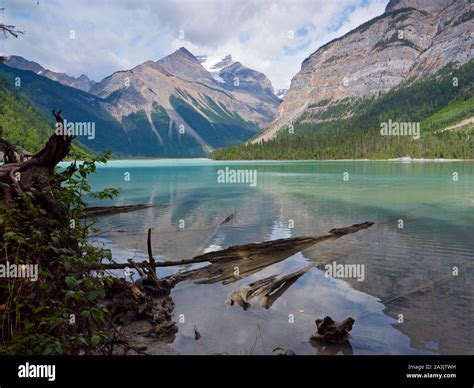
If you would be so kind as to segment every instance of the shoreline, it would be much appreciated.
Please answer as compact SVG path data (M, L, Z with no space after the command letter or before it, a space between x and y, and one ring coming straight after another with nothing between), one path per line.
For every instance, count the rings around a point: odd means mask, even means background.
M109 166L116 163L125 162L139 163L142 162L175 162L179 163L194 162L234 163L289 163L328 162L389 162L412 163L441 163L464 162L474 162L474 159L455 159L433 158L412 158L400 157L402 158L380 159L297 159L264 159L246 160L232 159L218 160L207 158L133 158L113 159L109 160L105 165L98 164L97 168ZM66 166L74 162L72 161L64 161L57 164L60 166ZM83 161L78 160L77 162L82 163Z

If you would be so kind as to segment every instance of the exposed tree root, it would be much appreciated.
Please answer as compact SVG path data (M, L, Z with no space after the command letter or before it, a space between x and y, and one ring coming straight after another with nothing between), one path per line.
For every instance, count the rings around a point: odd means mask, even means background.
M122 279L115 279L114 284L109 290L105 302L111 314L112 333L119 333L114 342L113 354L127 354L131 352L137 354L158 354L171 352L165 345L173 342L178 328L172 319L174 307L174 303L170 295L171 288L165 281L157 284L146 276L135 283L129 283Z

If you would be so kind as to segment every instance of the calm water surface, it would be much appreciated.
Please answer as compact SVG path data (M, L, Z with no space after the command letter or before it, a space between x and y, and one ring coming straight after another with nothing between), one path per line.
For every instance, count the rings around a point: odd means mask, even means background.
M377 222L373 227L337 240L317 245L235 283L203 285L188 281L178 285L171 293L175 303L175 320L184 313L185 323L178 323L179 330L172 347L181 354L270 354L275 347L289 348L298 354L462 354L474 352L472 325L474 314L474 162L370 162L360 161L296 162L216 162L205 160L146 160L140 161L114 161L99 169L91 179L93 190L114 187L122 189L119 197L109 204L155 203L156 207L140 211L110 216L100 219L103 230L100 241L112 249L116 260L146 258L146 230L153 228L153 250L155 255L177 260L191 257L204 252L236 245L294 236L322 234L335 227L341 227L364 221ZM231 293L252 281L274 274L284 274L305 266L310 261L321 265L305 274L282 295L267 311L256 300L248 311L229 303ZM319 348L307 341L316 328L313 320L327 315L339 321L351 316L356 320L349 346ZM322 265L332 261L342 264L365 264L365 280L326 278ZM257 170L257 187L246 184L218 184L217 171L225 167ZM215 226L227 215L235 212L234 220L215 231ZM194 340L194 325L203 337L198 341ZM344 172L349 173L349 181L342 180ZM130 173L130 182L124 180L124 173ZM453 267L458 267L458 275L453 277ZM453 172L459 175L458 181L453 181ZM399 220L403 220L403 229L398 228ZM172 268L158 273L167 275ZM426 287L430 281L434 281L434 287Z

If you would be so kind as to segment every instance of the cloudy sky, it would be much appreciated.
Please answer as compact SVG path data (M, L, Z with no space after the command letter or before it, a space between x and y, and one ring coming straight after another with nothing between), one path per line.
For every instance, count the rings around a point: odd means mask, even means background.
M276 89L287 88L293 76L299 71L302 61L324 43L343 34L383 12L389 0L151 0L0 0L0 6L6 9L0 21L15 25L26 33L17 39L0 39L0 54L16 54L38 62L46 68L76 76L84 73L94 80L100 80L118 70L129 69L147 60L157 60L184 46L195 55L207 55L210 61L216 61L228 53L244 65L262 72L268 76Z

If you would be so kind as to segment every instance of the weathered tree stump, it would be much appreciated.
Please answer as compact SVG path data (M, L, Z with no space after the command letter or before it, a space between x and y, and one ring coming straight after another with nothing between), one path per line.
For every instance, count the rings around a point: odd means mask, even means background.
M318 319L315 321L317 328L317 332L311 335L310 340L315 341L323 341L329 343L336 344L340 344L346 342L350 337L349 331L350 332L355 321L352 317L348 317L348 318L341 322L335 322L331 317L327 316L323 319Z

